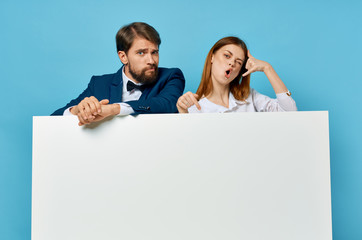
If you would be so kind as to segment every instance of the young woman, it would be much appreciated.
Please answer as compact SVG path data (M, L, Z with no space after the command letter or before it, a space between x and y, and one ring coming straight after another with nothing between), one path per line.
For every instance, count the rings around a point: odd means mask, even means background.
M292 99L291 94L270 64L264 61L254 58L249 52L244 42L236 37L227 37L221 39L212 47L207 56L203 70L201 82L196 93L187 92L178 99L177 106L179 113L199 113L222 112L261 112L284 111L297 111L296 102ZM265 73L276 94L277 98L273 99L261 94L250 88L250 74L257 71L261 71Z

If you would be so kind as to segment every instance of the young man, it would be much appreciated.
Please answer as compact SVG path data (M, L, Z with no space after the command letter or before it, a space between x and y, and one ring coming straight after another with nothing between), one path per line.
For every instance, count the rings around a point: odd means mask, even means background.
M139 22L135 22L121 28L116 35L116 40L118 55L123 65L117 73L100 76L93 76L87 88L75 99L69 102L66 106L55 111L52 115L77 115L79 120L79 125L83 125L102 120L106 117L114 115L122 115L148 113L173 113L177 112L176 103L178 99L182 94L185 86L184 76L179 68L158 68L159 58L158 50L161 40L157 31L151 26L145 23Z

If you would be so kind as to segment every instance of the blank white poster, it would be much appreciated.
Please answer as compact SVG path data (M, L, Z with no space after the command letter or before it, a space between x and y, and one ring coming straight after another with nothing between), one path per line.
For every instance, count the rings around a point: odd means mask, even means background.
M79 127L77 117L33 117L32 227L32 240L91 240L95 239L154 240L238 240L242 239L255 240L267 239L284 240L332 240L329 146L328 112L290 112L282 113L188 114L184 115L170 114L117 117L99 124L87 127Z

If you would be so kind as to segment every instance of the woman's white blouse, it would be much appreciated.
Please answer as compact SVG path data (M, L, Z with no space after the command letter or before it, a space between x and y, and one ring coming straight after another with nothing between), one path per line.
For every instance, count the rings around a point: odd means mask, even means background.
M287 95L287 93L282 93L276 94L277 99L273 99L269 97L259 93L253 89L250 89L250 93L248 97L245 101L240 101L235 99L232 93L230 91L229 98L229 108L216 104L210 101L206 97L201 99L200 99L199 103L201 107L199 111L195 105L194 105L187 109L189 113L211 113L216 112L220 113L233 112L276 112L293 111L297 111L296 104L292 97Z

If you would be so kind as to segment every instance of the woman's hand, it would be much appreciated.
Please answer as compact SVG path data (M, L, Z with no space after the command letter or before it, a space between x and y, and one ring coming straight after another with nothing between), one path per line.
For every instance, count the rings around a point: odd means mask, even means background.
M179 112L180 113L188 113L188 108L192 106L193 105L197 105L195 106L199 109L197 110L201 110L201 108L197 100L198 96L198 95L193 93L189 91L189 92L186 93L179 98L176 105Z
M246 63L246 66L247 72L246 72L241 76L244 77L254 72L259 71L265 72L269 67L270 69L270 64L264 61L260 60L257 59L252 56L248 50L248 59Z
M260 60L257 59L252 56L248 50L248 59L246 65L247 72L242 75L243 77L247 76L247 75L257 71L261 71L264 72L272 86L276 94L281 93L287 93L288 89L287 88L273 68L270 64L264 61Z

